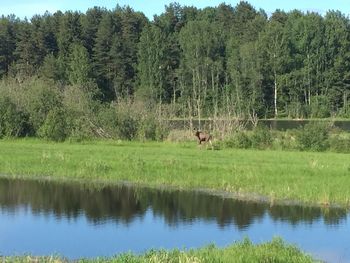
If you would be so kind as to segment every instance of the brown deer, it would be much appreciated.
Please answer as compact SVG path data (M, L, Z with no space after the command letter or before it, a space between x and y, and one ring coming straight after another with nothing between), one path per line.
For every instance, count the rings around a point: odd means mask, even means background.
M201 131L195 130L195 134L193 134L197 137L198 141L198 144L201 145L202 145L202 142L207 144L209 142L211 146L212 150L213 149L212 140L213 139L212 135L209 134Z

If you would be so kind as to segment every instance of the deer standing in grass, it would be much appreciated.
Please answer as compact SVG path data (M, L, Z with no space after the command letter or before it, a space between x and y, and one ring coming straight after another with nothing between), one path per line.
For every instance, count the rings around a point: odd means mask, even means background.
M208 142L209 142L212 149L213 151L212 138L213 140L212 135L209 134L201 131L196 130L198 131L195 131L195 136L196 136L198 140L198 144L201 145L202 145L202 142L206 144L206 146Z

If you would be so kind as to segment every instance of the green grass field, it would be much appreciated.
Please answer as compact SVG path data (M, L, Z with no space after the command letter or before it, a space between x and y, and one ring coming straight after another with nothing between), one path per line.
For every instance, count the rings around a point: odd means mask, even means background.
M285 244L281 239L275 239L268 243L257 245L253 245L250 241L246 240L232 245L226 248L221 249L214 246L211 246L199 249L187 251L186 252L178 250L166 251L150 251L142 255L137 256L132 254L125 254L110 258L86 259L75 261L81 263L103 263L107 262L124 263L162 263L160 262L175 263L183 262L188 263L195 263L208 262L213 263L217 262L224 263L247 262L251 263L258 262L292 262L294 263L315 262L311 257L303 253L297 248L293 246ZM36 262L62 263L67 261L58 257L35 258L30 256L24 257L8 257L0 258L0 261L6 263L18 263L23 262L27 263Z
M297 152L226 149L213 151L198 148L195 142L191 143L175 143L103 141L97 141L81 143L55 143L29 139L20 140L0 140L0 174L7 176L34 177L40 178L47 177L58 179L75 179L98 180L114 183L125 181L152 186L166 186L190 189L205 189L230 192L241 198L259 198L260 194L272 202L286 200L323 205L340 205L344 207L350 207L350 168L349 155L336 153Z

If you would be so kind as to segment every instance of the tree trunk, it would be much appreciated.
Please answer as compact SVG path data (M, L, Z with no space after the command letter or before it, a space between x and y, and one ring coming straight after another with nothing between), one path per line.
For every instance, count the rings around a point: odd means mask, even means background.
M276 119L278 115L277 100L277 77L275 72L274 85L274 109L275 117Z

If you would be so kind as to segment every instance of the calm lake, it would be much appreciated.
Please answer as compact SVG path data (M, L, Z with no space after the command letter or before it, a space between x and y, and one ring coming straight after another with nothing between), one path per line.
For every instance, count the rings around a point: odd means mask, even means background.
M109 256L128 251L140 253L150 249L195 248L213 243L221 247L226 246L247 237L256 243L270 241L274 236L279 236L289 243L293 243L316 258L331 262L350 262L350 216L347 210L337 208L325 209L299 206L295 205L289 206L275 205L271 207L267 204L241 201L208 194L201 192L160 190L127 186L91 186L81 183L76 183L24 180L0 178L0 255L20 255L27 253L34 255L58 254L71 259L86 257Z

